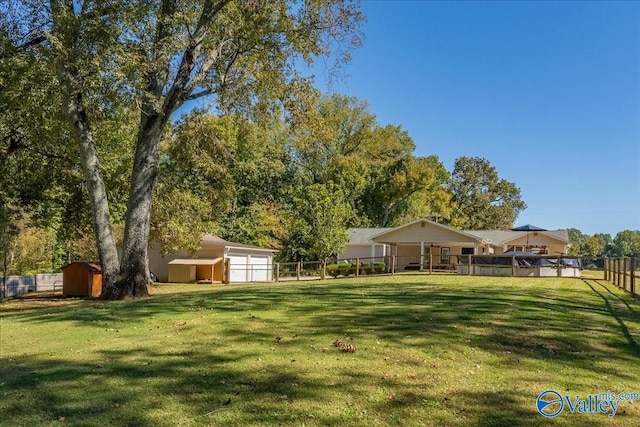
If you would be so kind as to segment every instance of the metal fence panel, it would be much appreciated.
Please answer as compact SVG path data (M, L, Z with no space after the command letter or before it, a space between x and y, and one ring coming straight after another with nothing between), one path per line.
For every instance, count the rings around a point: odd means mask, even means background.
M35 282L35 276L8 276L0 279L0 298L7 298L17 296L29 292L36 291Z
M58 289L62 289L63 281L63 273L47 273L45 274L36 274L35 279L36 291L54 291Z

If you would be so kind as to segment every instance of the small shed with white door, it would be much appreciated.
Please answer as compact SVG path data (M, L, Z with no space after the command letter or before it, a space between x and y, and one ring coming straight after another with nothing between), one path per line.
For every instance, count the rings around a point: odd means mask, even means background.
M169 255L163 255L160 251L157 243L151 242L149 249L149 269L157 276L159 281L164 282L182 283L186 282L215 283L227 282L231 283L266 282L273 280L273 256L276 250L226 241L216 236L208 234L203 236L201 248L193 254L184 249Z

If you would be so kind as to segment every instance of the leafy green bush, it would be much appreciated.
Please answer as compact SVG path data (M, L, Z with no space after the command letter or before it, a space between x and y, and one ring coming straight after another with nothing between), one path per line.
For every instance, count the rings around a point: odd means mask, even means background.
M353 266L347 262L341 262L337 264L330 264L326 266L326 273L331 276L335 278L340 275L347 276L351 274L353 270Z
M375 273L378 274L384 273L386 270L386 264L383 262L374 262L373 264L373 268Z
M355 273L356 267L355 263L352 264L345 261L340 261L342 262L329 264L326 267L326 274L335 278L341 275L344 276L348 276ZM367 274L380 274L386 272L386 264L383 262L376 262L372 263L364 262L359 264L359 270L358 274L362 275Z
M371 274L370 264L366 262L364 262L359 264L359 274Z
M372 263L364 262L360 264L359 274L380 274L385 272L386 268L386 264L383 262L376 262Z

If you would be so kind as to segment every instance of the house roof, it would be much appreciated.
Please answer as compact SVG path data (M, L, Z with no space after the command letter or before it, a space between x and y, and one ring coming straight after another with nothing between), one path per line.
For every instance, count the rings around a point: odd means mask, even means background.
M209 259L175 259L169 262L168 265L214 265L222 261L224 259L220 257L219 258Z
M463 230L460 230L423 218L391 229L386 229L380 233L379 233L370 237L378 242L383 243L386 237L411 228L420 223L422 227L427 226L427 229L430 230L427 240L434 241L445 241L449 242L460 241L475 241L483 243L486 243L483 238ZM408 239L415 237L415 242L425 238L412 235Z
M472 230L467 232L469 233L490 241L495 244L505 244L520 237L524 237L535 232L503 230ZM567 230L548 230L546 231L534 231L537 233L547 235L565 243L570 243Z
M273 253L278 251L274 249L266 248L250 245L227 241L217 236L210 234L205 234L202 239L203 246L222 247L226 249L248 249L252 250L269 252Z
M348 244L352 245L377 243L372 239L376 239L383 237L389 233L409 227L420 222L424 222L443 229L475 240L494 245L504 245L511 241L525 236L529 233L540 233L556 239L564 243L569 243L569 238L567 230L525 231L499 230L458 230L436 222L426 219L421 219L393 228L348 228L349 240Z
M348 230L349 240L348 244L355 244L353 245L362 244L371 244L375 243L370 238L374 236L384 232L384 231L391 230L391 228L349 228Z

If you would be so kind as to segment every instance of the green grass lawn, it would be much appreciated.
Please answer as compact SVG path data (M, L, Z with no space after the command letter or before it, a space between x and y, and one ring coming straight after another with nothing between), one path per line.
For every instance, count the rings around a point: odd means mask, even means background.
M171 426L320 425L407 426L544 425L640 426L640 401L622 402L614 418L599 414L572 414L566 409L556 418L546 419L537 413L535 403L539 393L550 388L571 396L605 392L640 392L640 304L614 287L598 280L470 277L450 275L401 275L384 277L252 285L160 285L149 299L108 303L92 300L44 298L13 300L0 304L0 425L7 426ZM342 352L332 344L338 339L357 348L354 353Z

